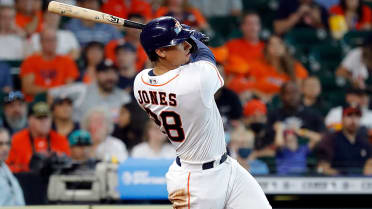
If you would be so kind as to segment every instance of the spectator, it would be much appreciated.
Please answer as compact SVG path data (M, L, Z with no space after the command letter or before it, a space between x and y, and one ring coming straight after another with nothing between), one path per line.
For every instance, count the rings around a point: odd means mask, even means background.
M371 29L372 23L372 10L360 0L340 0L340 4L333 6L330 10L330 14L344 16L349 30L352 30Z
M77 39L81 46L81 47L85 47L89 42L95 41L100 42L106 45L109 41L122 38L121 33L113 26L108 24L100 23L96 23L92 21L83 20L79 19L71 19L66 25L66 29L74 33ZM100 5L99 4L99 0L78 0L78 6L94 10L99 10Z
M220 90L216 92L215 96L215 100L223 121L224 122L224 126L227 131L230 127L237 123L237 121L241 119L242 115L242 105L239 96L233 91L224 86L220 88ZM218 69L222 77L225 78L224 70L222 65L221 64L217 64Z
M136 48L131 44L127 42L127 43L117 46L115 50L116 54L116 61L118 68L119 72L119 76L118 87L125 90L130 93L132 93L135 76L137 75L136 64Z
M27 42L25 38L26 34L21 28L16 25L15 20L16 15L16 11L14 7L14 2L11 0L6 1L1 1L0 4L0 45L4 47L0 47L0 60L18 60L22 59L26 56Z
M123 45L127 42L131 44L137 49L136 52L136 69L137 71L141 71L145 66L148 59L145 51L140 43L140 33L141 31L137 29L126 27L125 30L125 37L124 37L120 39L110 41L105 47L105 53L106 57L117 64L116 52L115 50L119 45ZM142 16L138 14L131 14L128 18L129 20L140 23L145 23L145 18Z
M242 31L243 37L230 40L226 44L228 51L228 55L227 62L225 66L227 81L231 78L230 74L234 74L243 75L249 72L249 65L252 61L263 57L263 53L264 43L260 40L259 36L261 29L261 25L260 18L258 14L254 12L249 12L242 15L240 29ZM241 52L244 51L244 53Z
M134 147L132 151L131 156L134 158L146 158L151 159L164 158L173 159L176 157L176 153L173 147L168 143L167 139L167 135L161 132L159 128L153 120L148 120L145 127L144 132L144 142L141 143L135 146Z
M43 29L47 28L51 28L57 31L57 46L56 53L60 55L69 55L72 59L76 60L79 58L80 52L80 47L78 42L76 38L72 32L70 31L64 30L60 30L59 27L61 16L50 12L46 11L43 16L43 26L42 24ZM35 51L39 51L41 50L40 41L40 34L36 33L31 37L34 52Z
M52 130L51 129L51 113L49 107L46 103L42 102L38 102L31 105L29 112L29 116L28 121L29 127L18 132L13 135L12 140L12 144L9 156L7 163L14 174L15 173L22 172L26 172L30 171L29 164L32 156L37 153L48 156L53 153L57 153L59 155L65 154L70 156L70 151L68 141L65 137Z
M372 128L372 111L368 109L369 104L368 103L368 92L360 89L352 88L347 90L345 97L345 104L352 106L358 106L361 108L362 114L360 121L360 125L368 128ZM327 115L325 119L325 123L328 128L335 130L340 130L342 127L342 113L343 109L342 106L338 106L331 109L330 110Z
M232 0L228 1L222 0L202 0L204 1L196 0L190 0L188 1L193 7L198 8L201 10L202 14L209 18L209 17L218 16L229 16L231 15L236 16L240 16L241 14L243 5L242 4L242 0Z
M69 142L71 149L71 157L73 161L77 164L74 171L73 170L73 174L85 174L88 172L94 172L95 170L96 165L98 161L94 158L89 157L91 150L92 146L91 137L89 133L89 132L82 130L76 130L72 132L72 133L69 137Z
M82 56L84 63L81 69L81 79L83 82L88 84L96 81L96 69L98 65L104 61L104 46L103 44L99 42L93 41L94 42L90 42L86 45L82 54Z
M257 159L264 158L269 159L266 164L270 167L270 172L274 172L275 164L274 165L275 150L273 146L271 146L271 142L268 142L267 137L268 137L267 116L267 109L265 104L261 101L257 99L252 99L244 104L244 116L242 120L246 130L252 132L254 139L254 144L253 148L248 156L242 158L249 162Z
M10 92L13 88L13 79L11 73L11 69L9 65L5 63L0 61L0 91L6 93Z
M3 127L7 129L10 134L11 135L27 127L27 105L25 101L24 96L20 91L13 91L11 92L10 92L4 97L3 102L3 112L2 123Z
M244 106L244 113L243 111L244 116L242 120L246 128L246 129L250 130L254 134L255 140L255 148L257 149L261 149L265 148L269 144L265 144L266 131L267 127L266 128L267 118L267 109L265 104L261 101L257 99L253 99L251 100L246 102Z
M257 159L253 153L255 152L254 147L254 135L251 131L246 129L241 124L232 131L230 144L229 145L229 149L233 158L236 158L239 163L253 175L262 175L269 174L269 169L267 165L263 162Z
M127 159L128 153L125 144L118 139L110 135L113 130L113 122L110 116L110 114L105 108L97 106L93 108L86 112L81 122L81 127L90 133L92 141L92 148L91 157L107 162L122 162Z
M290 54L288 49L280 37L275 35L270 37L264 49L264 57L256 62L252 63L252 68L249 74L251 78L254 78L254 88L255 92L259 97L265 101L271 100L272 96L278 93L281 87L285 82L289 81L293 81L300 85L303 79L305 79L308 75L306 70L301 63L295 60Z
M182 23L199 30L208 30L209 26L207 22L200 11L196 8L194 8L189 5L188 4L186 0L165 0L163 6L162 6L155 12L154 17L169 16L175 17L178 20Z
M295 133L300 137L307 138L311 141L317 141L321 138L322 134L325 130L323 119L320 114L320 113L315 110L305 107L301 103L301 96L300 89L296 83L292 81L286 83L281 87L280 94L280 98L282 103L282 107L275 109L269 114L268 119L268 127L271 129L267 138L269 144L275 137L274 123L281 122L285 125L285 131L291 131Z
M317 148L317 155L319 159L318 171L327 175L352 174L370 174L372 173L363 172L363 168L366 171L371 171L372 148L367 139L367 134L363 134L360 130L360 120L362 113L359 107L347 105L342 110L342 129L334 133L325 136Z
M346 79L356 88L360 88L364 89L367 88L366 81L369 75L369 70L367 69L372 69L372 37L368 37L364 42L363 46L351 50L346 56L338 68L336 72L336 76L341 77Z
M275 144L277 148L276 155L276 162L277 174L281 175L296 174L303 174L308 172L307 163L307 158L310 153L317 144L322 138L317 136L312 137L304 138L310 140L304 145L299 144L299 137L307 135L306 130L302 129L288 130L286 126L282 122L278 122L274 124L275 136Z
M40 37L41 45L42 49L41 54L35 54L25 59L21 66L21 70L20 75L22 83L22 89L25 95L27 101L31 101L35 95L44 92L49 88L58 86L73 82L79 75L77 67L74 61L69 57L56 54L56 49L57 37L55 29L46 29L41 32Z
M110 111L113 120L116 120L119 114L119 111L122 105L129 103L131 99L130 95L126 92L117 88L118 76L118 71L116 66L109 62L103 62L97 66L97 80L89 85L83 84L74 84L57 88L55 88L49 92L52 97L56 97L60 95L68 96L74 100L73 104L74 108L74 121L80 121L83 116L85 112L94 107L99 106L103 106Z
M53 118L52 129L61 135L66 136L64 137L69 138L73 131L80 129L79 123L73 121L73 112L72 99L68 97L58 97L53 99L52 110Z
M320 81L317 77L313 76L311 76L303 80L302 91L303 96L302 98L302 102L305 107L307 107L318 110L322 115L323 117L326 115L330 108L330 104L320 96L322 89Z
M324 29L328 29L328 13L326 9L318 4L312 0L283 0L279 2L279 8L277 12L276 20L274 22L274 30L276 34L281 35L287 32L293 28L303 28Z
M136 13L146 18L146 20L150 20L152 17L152 10L151 6L148 2L141 0L132 0L128 1L116 0L107 0L102 6L101 8L102 12L103 12L126 19L132 14Z
M20 27L25 31L27 35L30 35L36 32L41 32L42 26L43 17L42 6L42 0L16 0L16 7L17 11L16 16L16 24Z
M24 206L25 202L22 189L19 184L17 180L13 175L4 161L7 159L9 152L11 143L9 134L6 129L0 128L0 206Z
M143 134L142 132L143 128L137 128L134 123L133 119L137 119L140 118L136 114L136 109L138 108L137 104L131 103L127 104L125 104L121 106L120 112L117 123L115 125L112 135L113 136L119 139L121 139L126 146L129 151L131 151L133 147L142 141L141 139ZM143 113L142 109L141 110ZM148 119L147 117L146 120Z

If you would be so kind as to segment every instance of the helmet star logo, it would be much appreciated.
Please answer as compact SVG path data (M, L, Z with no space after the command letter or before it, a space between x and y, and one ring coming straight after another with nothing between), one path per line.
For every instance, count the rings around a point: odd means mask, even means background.
M175 22L175 26L174 30L177 35L181 32L182 28L181 24L176 20L175 19L176 24Z

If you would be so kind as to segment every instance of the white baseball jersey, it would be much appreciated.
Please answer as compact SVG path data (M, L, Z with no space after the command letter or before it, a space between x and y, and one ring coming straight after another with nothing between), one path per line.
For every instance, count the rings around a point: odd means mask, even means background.
M177 68L159 76L150 76L149 73L152 69L146 69L142 71L136 76L134 84L134 94L137 101L140 105L160 127L163 133L167 133L168 137L176 149L177 154L183 161L197 163L211 161L219 158L222 154L226 152L226 148L223 125L221 117L214 99L214 93L225 84L215 65L207 61L196 61Z

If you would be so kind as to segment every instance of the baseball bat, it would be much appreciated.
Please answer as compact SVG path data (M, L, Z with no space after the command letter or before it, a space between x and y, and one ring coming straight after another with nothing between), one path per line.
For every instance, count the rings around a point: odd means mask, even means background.
M121 26L139 29L143 29L145 25L144 24L128 20L105 13L93 10L80 7L62 3L60 2L55 1L51 1L48 5L48 11L54 13L65 16L87 20L92 21L99 23L111 24L112 25Z

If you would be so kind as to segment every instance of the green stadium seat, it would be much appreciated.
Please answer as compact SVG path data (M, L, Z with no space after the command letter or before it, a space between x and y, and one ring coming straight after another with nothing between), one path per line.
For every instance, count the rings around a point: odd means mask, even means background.
M344 43L352 47L354 47L362 45L365 39L368 37L372 36L372 31L350 31L344 35L343 39Z
M224 36L223 38L222 35L218 33L215 33L208 43L208 46L215 47L222 46L225 42Z
M295 28L290 31L285 35L284 39L286 43L292 46L297 49L296 51L302 50L304 53L308 53L309 49L313 46L319 44L326 43L324 42L330 41L330 37L326 30L316 30L308 28Z
M218 16L214 17L208 18L208 22L215 33L221 34L223 38L226 39L230 32L237 28L238 28L239 25L237 17L233 16Z
M334 42L323 43L325 44L316 45L310 48L309 58L310 68L312 71L323 70L328 70L335 71L342 59L346 53L347 47L339 42L333 41Z
M372 9L372 2L370 1L363 1L364 4L368 6Z
M328 70L324 69L322 69L316 72L312 72L311 75L318 77L321 82L323 91L327 91L337 89L339 88L337 84L336 83L336 79L333 71Z

